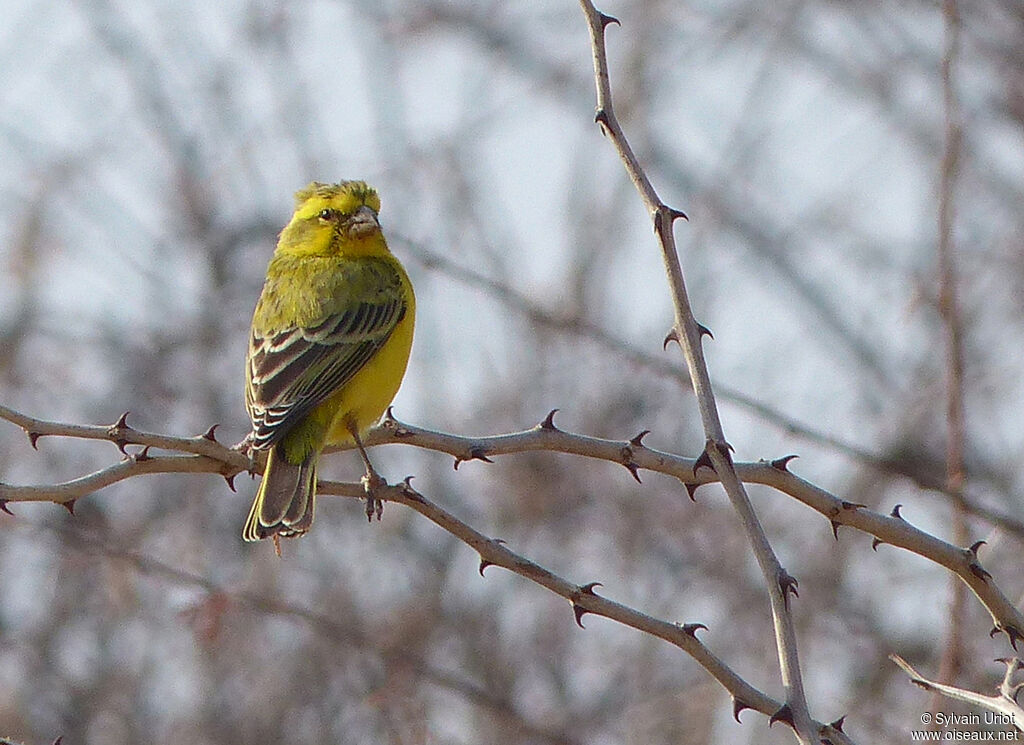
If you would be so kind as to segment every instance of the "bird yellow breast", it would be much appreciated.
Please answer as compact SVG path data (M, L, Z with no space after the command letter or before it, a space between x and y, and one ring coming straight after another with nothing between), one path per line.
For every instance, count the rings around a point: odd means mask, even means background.
M404 316L380 350L354 375L350 381L320 407L330 411L335 406L337 413L328 431L326 445L348 445L354 442L347 428L347 422L354 421L358 432L362 435L379 420L396 395L405 373L410 354L413 337L415 306L410 287L410 301Z

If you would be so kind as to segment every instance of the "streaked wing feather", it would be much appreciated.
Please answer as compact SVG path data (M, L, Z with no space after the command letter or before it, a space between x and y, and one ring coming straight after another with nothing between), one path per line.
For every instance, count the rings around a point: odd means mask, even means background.
M349 306L344 312L327 317L315 326L289 328L265 338L253 333L249 361L249 410L253 421L254 445L257 449L267 448L279 440L291 427L347 383L385 343L405 313L406 305L401 296L386 296L378 302L359 302Z

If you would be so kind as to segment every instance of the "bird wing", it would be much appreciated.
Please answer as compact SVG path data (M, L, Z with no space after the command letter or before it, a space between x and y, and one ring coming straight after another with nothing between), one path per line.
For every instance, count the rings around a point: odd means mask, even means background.
M374 271L364 272L354 281L339 284L341 291L330 299L331 310L313 325L288 327L263 334L254 327L250 342L247 370L246 404L253 424L253 447L264 450L279 441L292 427L346 384L383 346L406 313L407 304L401 291L401 278L395 270L386 264L376 264Z

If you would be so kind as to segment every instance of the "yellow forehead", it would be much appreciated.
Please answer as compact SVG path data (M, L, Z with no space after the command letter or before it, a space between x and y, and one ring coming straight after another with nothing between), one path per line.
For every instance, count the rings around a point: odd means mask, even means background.
M380 211L380 200L377 191L362 181L344 181L336 184L314 182L295 193L296 209L296 217L303 218L319 214L324 209L336 210L343 214L351 214L364 204L376 212Z

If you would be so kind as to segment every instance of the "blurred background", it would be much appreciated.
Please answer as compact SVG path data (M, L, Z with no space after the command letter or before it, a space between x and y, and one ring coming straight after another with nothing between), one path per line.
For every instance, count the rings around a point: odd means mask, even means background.
M127 409L136 428L190 437L217 423L224 443L246 435L241 373L251 311L293 192L311 180L366 179L381 191L385 232L415 281L420 306L413 357L394 412L404 422L476 436L529 428L557 406L561 428L621 440L649 428L648 446L696 457L705 440L677 349L661 350L673 313L651 224L610 145L593 122L594 92L588 36L577 2L355 2L3 0L0 53L0 403L39 418L108 425ZM284 545L284 559L239 537L256 482L194 475L139 477L79 501L74 518L58 506L14 504L0 524L0 733L31 744L124 745L139 743L784 743L792 734L750 711L736 724L728 695L680 650L590 615L579 630L565 601L495 567L479 577L476 553L399 505L368 527L360 501L322 498L312 534ZM936 2L608 1L601 9L622 19L608 34L616 112L663 198L692 218L675 229L696 315L716 336L705 344L727 435L741 461L799 453L792 470L845 499L887 512L898 502L913 525L952 540L951 500L931 487L944 481L946 346L937 301L945 20ZM602 581L602 593L663 619L708 624L702 639L753 684L781 697L767 598L742 530L719 487L701 487L693 504L678 481L644 472L641 486L621 466L542 452L453 466L450 456L390 445L371 454L391 481L415 473L417 488L478 529L573 581ZM1024 6L1017 0L963 1L954 85L964 135L952 202L965 343L967 493L973 504L1011 520L966 516L966 536L987 541L982 561L1015 602L1022 598L1024 290ZM894 651L934 675L957 632L956 683L990 691L1009 648L974 598L951 614L951 579L932 564L844 527L834 539L827 520L784 495L753 486L750 493L783 564L800 582L795 611L812 714L825 722L847 714L847 731L862 742L901 741L933 704L885 658ZM18 427L0 421L0 482L57 483L118 462L113 444L43 438L36 453ZM322 476L355 481L362 469L351 451L325 458Z

